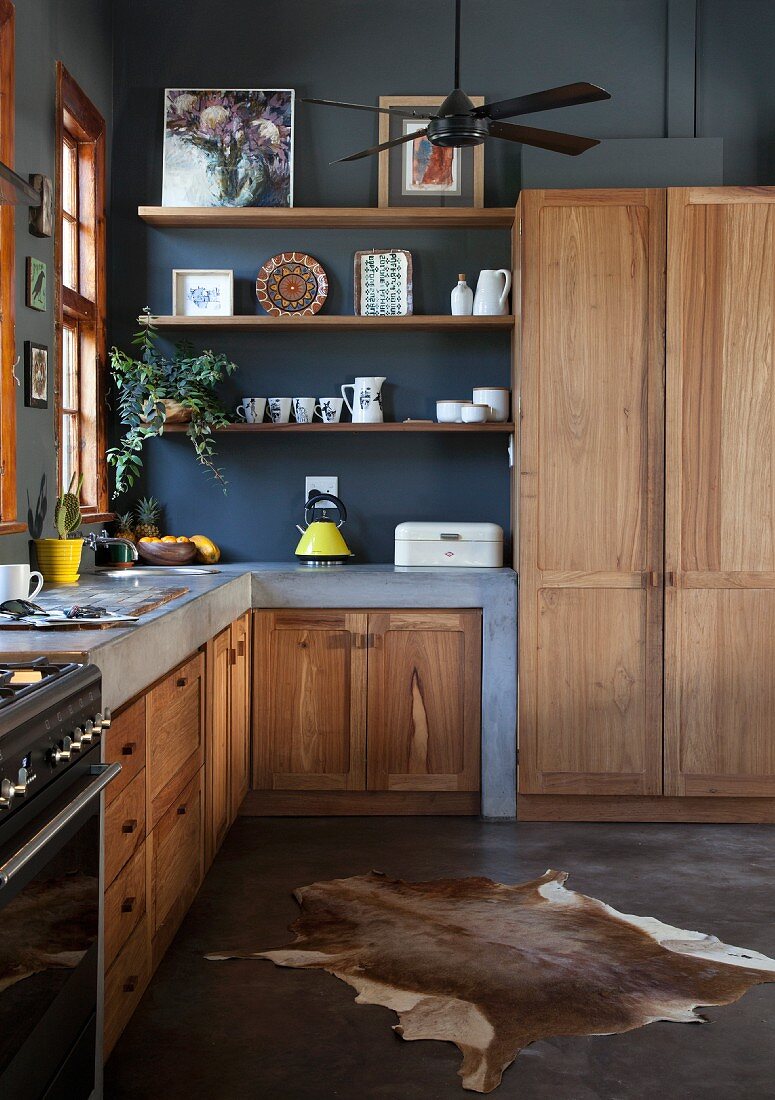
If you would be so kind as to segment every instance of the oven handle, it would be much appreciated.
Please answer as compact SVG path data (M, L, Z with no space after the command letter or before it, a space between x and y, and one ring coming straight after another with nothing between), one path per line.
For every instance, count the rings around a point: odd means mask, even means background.
M17 852L0 867L0 889L6 886L12 878L22 870L28 862L34 858L42 848L67 826L78 813L110 783L122 771L119 763L93 765L90 772L97 777L62 810L49 821Z

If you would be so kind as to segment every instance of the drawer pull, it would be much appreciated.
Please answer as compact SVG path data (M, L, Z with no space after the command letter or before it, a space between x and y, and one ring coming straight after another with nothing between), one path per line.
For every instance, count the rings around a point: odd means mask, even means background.
M181 677L177 679L176 684L177 687L181 688L185 687L188 683L188 677Z
M121 829L122 833L128 834L132 834L138 826L138 822L137 819L133 819L123 822Z
M177 808L177 814L180 815L185 815L187 812L187 807L186 805L182 805Z
M236 664L237 658L236 650L234 648L230 648L229 653L229 664L233 666Z
M136 748L136 743L126 743L122 748L120 753L124 756L132 756Z
M245 656L245 640L239 640L237 646L237 654L240 658Z
M126 913L130 913L134 910L136 902L136 897L128 897L124 899L121 905L121 912Z
M133 975L128 977L123 986L123 992L127 993L131 993L135 991L139 982L139 976Z

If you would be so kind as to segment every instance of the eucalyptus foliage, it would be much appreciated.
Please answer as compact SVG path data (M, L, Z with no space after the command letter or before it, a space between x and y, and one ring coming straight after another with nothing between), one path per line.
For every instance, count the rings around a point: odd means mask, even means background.
M141 452L146 440L163 434L167 418L165 401L177 402L193 414L186 433L193 445L196 458L227 491L222 469L216 467L213 429L230 423L226 411L214 393L215 387L238 368L224 355L205 350L196 356L189 342L177 343L173 358L165 357L157 348L158 333L150 321L150 310L146 306L142 328L131 341L138 352L130 355L113 346L110 355L110 369L117 395L117 406L121 423L127 428L118 445L107 452L107 460L116 469L114 498L129 489L138 477L142 464Z

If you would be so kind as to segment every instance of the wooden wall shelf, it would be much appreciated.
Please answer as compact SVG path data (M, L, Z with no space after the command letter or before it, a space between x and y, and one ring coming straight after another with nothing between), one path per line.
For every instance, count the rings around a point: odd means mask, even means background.
M307 329L322 331L368 330L476 332L513 329L514 316L474 316L414 315L403 317L380 317L319 314L312 316L290 316L244 315L216 317L159 315L151 317L151 324L160 329L208 329L252 331L263 330L301 331ZM138 322L143 323L146 318L140 317Z
M141 219L156 227L247 228L263 229L294 228L366 228L372 230L380 228L435 228L439 229L462 228L512 228L515 215L514 207L469 208L399 207L376 208L372 207L219 208L140 206L137 213Z
M355 424L350 422L334 424L325 424L319 421L308 424L289 423L277 424L267 423L257 424L237 423L214 429L214 433L223 434L243 433L272 434L279 434L291 432L303 435L321 432L325 434L350 433L429 433L433 434L446 433L466 434L471 433L505 434L514 433L515 427L513 422L490 422L483 424L465 424L413 421L411 422L387 422L371 424ZM181 433L187 430L188 424L168 424L164 429L165 433Z

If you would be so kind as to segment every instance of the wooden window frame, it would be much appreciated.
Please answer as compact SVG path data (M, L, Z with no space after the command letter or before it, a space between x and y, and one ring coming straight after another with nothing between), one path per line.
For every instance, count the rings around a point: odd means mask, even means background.
M90 443L81 452L81 469L83 473L82 512L87 523L112 519L108 495L106 408L106 228L105 224L106 184L106 126L103 118L62 63L57 62L56 120L57 171L56 175L55 306L57 361L55 405L58 481L61 485L63 452L62 445L62 376L63 332L66 318L77 326L79 342L81 432ZM63 189L61 152L66 133L74 137L77 147L79 216L84 211L88 225L94 225L94 239L89 248L83 248L83 229L79 229L78 256L78 291L66 286L63 277ZM96 363L95 370L83 370L83 364Z
M15 318L15 252L14 209L13 205L0 205L0 256L2 263L2 276L0 280L0 534L20 533L26 530L26 524L17 522L16 421L16 391L14 370L16 357ZM0 159L11 168L14 164L14 107L15 61L14 39L15 9L10 0L0 0Z

